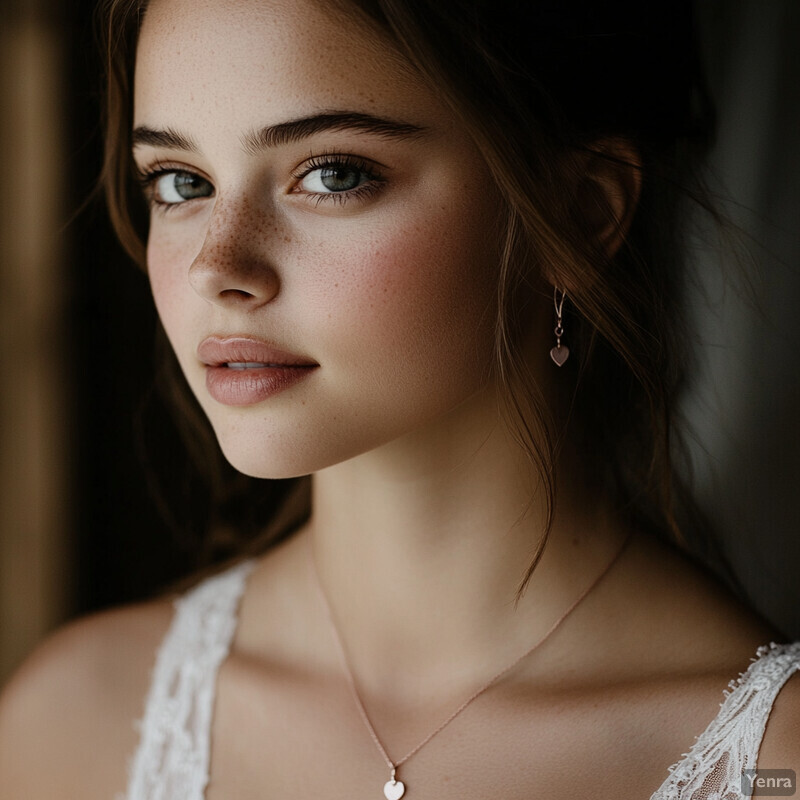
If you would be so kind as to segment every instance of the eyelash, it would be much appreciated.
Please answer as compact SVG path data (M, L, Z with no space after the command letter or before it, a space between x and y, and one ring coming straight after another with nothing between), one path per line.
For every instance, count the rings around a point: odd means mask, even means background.
M307 195L312 198L317 206L324 202L343 204L351 200L364 199L377 193L386 179L380 174L375 165L355 156L336 153L326 153L318 156L311 156L292 176L296 181L301 181L313 172L320 169L350 168L357 171L367 178L367 182L353 189L339 192L321 193L308 192Z
M367 179L365 183L353 189L336 192L320 193L304 192L318 207L321 203L330 202L341 205L351 200L365 199L377 193L386 179L379 173L374 164L352 155L335 153L327 153L308 158L299 169L292 173L292 178L299 182L315 171L323 169L349 168L357 171ZM176 173L196 174L190 170L162 163L157 163L150 167L138 170L138 180L151 207L157 208L164 214L186 203L172 203L159 200L155 188L157 181L165 175ZM293 193L302 193L293 188Z
M157 162L148 168L137 169L137 178L148 203L153 209L157 209L162 213L167 213L186 203L170 203L158 199L156 188L156 183L161 177L171 174L196 174L190 170L160 162Z

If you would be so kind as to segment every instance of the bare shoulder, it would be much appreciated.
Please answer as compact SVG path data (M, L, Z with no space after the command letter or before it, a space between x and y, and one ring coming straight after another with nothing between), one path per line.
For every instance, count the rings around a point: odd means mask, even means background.
M649 652L656 655L659 663L677 673L705 675L715 672L733 677L748 666L758 647L783 638L781 632L755 610L737 597L708 569L676 549L648 537L640 537L630 555L628 577L619 599L628 609L626 615L631 633L629 645L644 660Z
M716 674L727 681L748 668L759 646L785 641L785 636L756 612L736 598L707 572L674 551L652 542L645 542L640 555L643 564L650 565L639 570L652 594L660 599L657 605L647 606L647 621L657 623L654 627L664 639L658 649L662 655L669 652L677 670L685 669L698 675L699 681ZM793 769L800 775L800 662L796 672L790 676L778 694L770 713L758 759L759 769ZM642 595L643 585L637 585L637 594Z
M138 741L134 721L141 718L155 654L172 618L172 601L160 600L95 614L64 626L37 648L8 683L0 697L0 800L36 800L57 797L67 800L108 800L125 789L127 763Z
M791 769L800 775L800 668L786 682L776 698L767 723L757 763L758 769Z

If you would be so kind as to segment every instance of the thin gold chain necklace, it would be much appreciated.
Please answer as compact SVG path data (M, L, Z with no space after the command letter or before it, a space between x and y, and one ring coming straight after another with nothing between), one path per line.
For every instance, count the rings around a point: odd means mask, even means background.
M363 722L390 771L390 777L382 789L386 800L399 800L405 793L406 785L396 777L397 769L415 754L448 725L475 700L512 669L544 643L549 637L599 583L621 556L632 536L628 534L619 549L603 570L538 641L531 647L497 673L464 701L435 729L410 751L400 759L393 761L388 754L367 714L366 710L357 689L354 676L347 657L343 642L334 618L331 607L320 580L313 543L312 536L308 536L311 566L315 583L320 596L336 642L350 689Z

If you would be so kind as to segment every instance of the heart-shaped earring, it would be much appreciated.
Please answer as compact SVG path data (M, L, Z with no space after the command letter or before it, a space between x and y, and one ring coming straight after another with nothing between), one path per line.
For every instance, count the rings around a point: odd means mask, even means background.
M554 363L559 367L564 364L569 356L569 348L560 344L550 349L550 355Z
M554 331L556 338L556 346L549 351L553 362L560 367L565 363L569 356L570 352L568 347L561 344L561 338L563 334L562 319L562 313L564 301L566 297L566 292L562 290L560 301L558 297L559 290L554 286L554 304L556 316L556 324Z

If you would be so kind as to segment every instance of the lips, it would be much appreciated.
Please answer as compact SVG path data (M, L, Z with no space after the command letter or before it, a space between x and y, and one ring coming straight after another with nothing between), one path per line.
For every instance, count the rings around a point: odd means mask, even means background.
M319 365L312 360L277 349L260 340L248 337L212 337L205 338L199 346L197 352L199 358L206 366L217 367L233 363L255 363L278 366L314 367Z
M206 387L213 398L224 405L243 406L259 403L287 389L310 375L319 365L311 359L284 351L260 340L244 336L224 337L211 336L202 341L197 350L198 359L206 366Z

